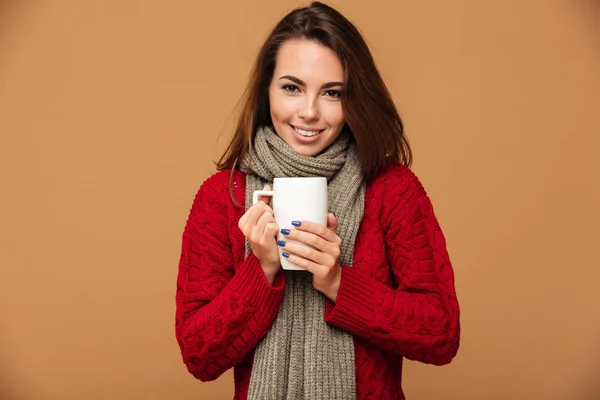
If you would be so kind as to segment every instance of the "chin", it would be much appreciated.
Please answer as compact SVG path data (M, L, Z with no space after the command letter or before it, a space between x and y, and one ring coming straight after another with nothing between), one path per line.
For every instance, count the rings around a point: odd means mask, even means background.
M318 155L322 150L316 149L308 149L304 147L299 148L295 146L291 147L298 155L310 157Z

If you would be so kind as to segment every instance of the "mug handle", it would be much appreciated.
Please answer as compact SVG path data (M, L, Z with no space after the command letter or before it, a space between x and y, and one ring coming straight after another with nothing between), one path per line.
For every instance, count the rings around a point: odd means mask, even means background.
M253 192L253 204L256 204L259 200L259 196L264 196L268 195L269 196L273 196L274 192L271 190L258 190Z

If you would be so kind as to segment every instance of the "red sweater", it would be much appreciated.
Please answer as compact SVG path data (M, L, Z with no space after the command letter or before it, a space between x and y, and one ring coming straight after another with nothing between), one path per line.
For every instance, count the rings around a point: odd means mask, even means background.
M395 164L388 167L367 185L364 216L356 238L353 267L342 266L342 276L336 304L328 300L324 317L327 322L351 333L354 337L357 399L404 399L401 383L402 358L438 365L448 364L456 354L459 346L459 308L454 286L454 276L443 236L429 198L415 175L406 167ZM229 171L222 171L212 176L203 183L195 197L183 235L176 294L176 337L180 346L183 360L190 373L202 381L214 380L233 366L235 379L235 399L246 399L252 366L254 348L269 330L281 304L286 274L280 270L272 286L268 283L256 258L251 252L245 257L245 238L236 224L245 211L231 204L229 196ZM245 175L236 170L234 180L234 196L241 205L245 204Z

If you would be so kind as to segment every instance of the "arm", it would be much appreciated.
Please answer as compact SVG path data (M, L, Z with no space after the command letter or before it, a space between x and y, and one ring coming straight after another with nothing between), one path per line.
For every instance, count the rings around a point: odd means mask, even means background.
M243 360L269 329L278 311L284 288L284 274L278 274L271 287L252 251L234 271L234 259L228 231L230 225L226 203L228 199L227 187L217 183L213 177L203 184L195 198L183 235L177 282L176 305L176 337L181 350L183 360L191 374L203 381L215 379L228 369Z
M376 281L363 271L343 266L341 282L336 304L329 302L326 311L326 320L384 349L414 360L437 365L448 364L457 353L460 333L459 318L459 307L454 288L454 275L447 251L445 241L429 199L415 176L407 169L404 174L410 174L409 183L402 188L388 188L381 221L388 258L394 279L397 284L396 289Z

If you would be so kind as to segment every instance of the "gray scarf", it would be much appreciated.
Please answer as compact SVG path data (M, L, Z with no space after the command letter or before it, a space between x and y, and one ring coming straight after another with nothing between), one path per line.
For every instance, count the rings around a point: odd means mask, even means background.
M354 344L350 333L326 323L324 319L325 296L312 287L312 275L304 271L286 271L286 285L280 310L269 331L256 347L248 395L248 400L315 399L348 400L356 398ZM335 212L339 222L337 233L342 240L340 263L351 266L356 235L364 212L364 198L366 185L355 145L347 132L343 132L332 144L319 155L312 157L298 155L270 128L260 128L255 135L252 153L241 161L240 168L246 175L246 210L252 205L252 191L263 189L263 181L272 182L275 177L314 176L328 177L329 208ZM251 248L246 240L246 255Z

